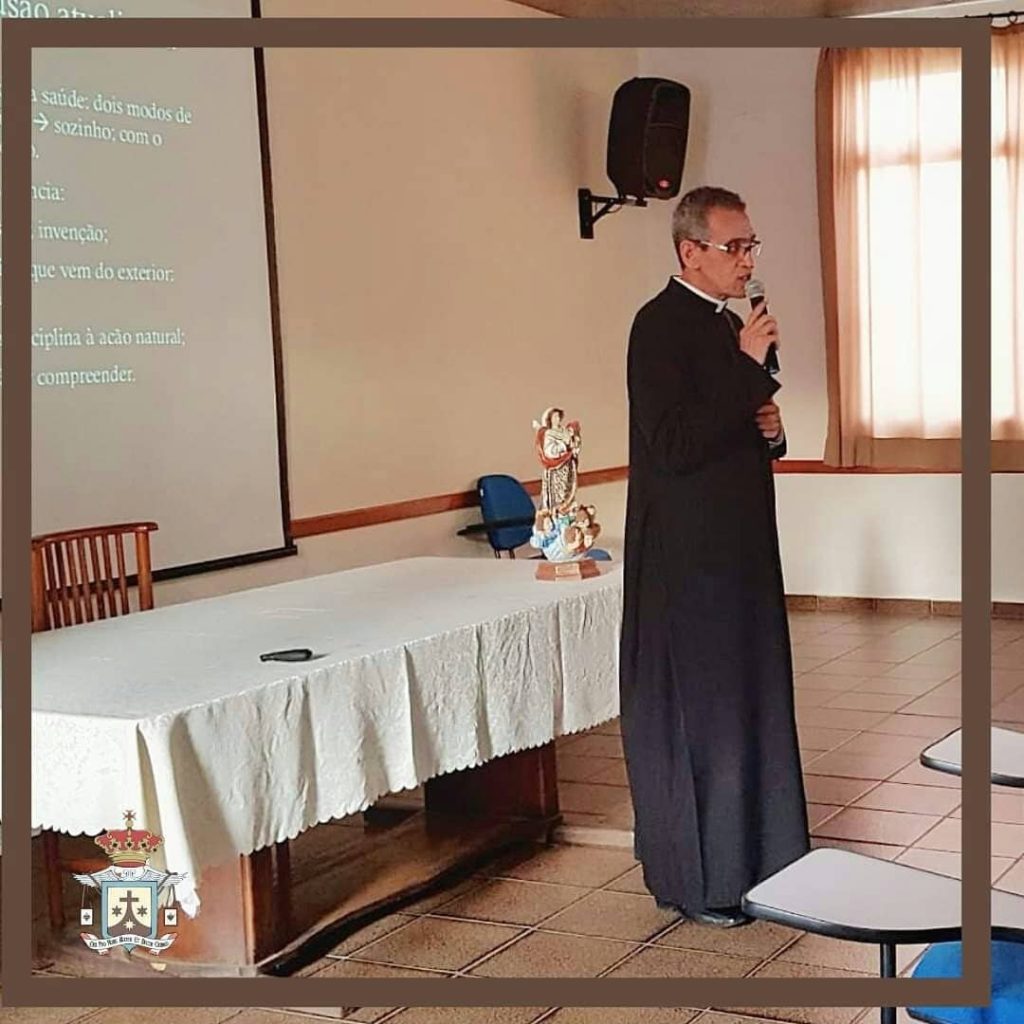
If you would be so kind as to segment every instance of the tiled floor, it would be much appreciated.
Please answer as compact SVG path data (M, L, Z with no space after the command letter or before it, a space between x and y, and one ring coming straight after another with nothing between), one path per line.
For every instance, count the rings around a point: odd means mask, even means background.
M302 974L318 976L420 976L461 977L868 976L877 973L876 948L817 937L762 922L725 932L684 923L657 908L644 888L629 842L633 819L616 721L558 742L560 796L565 822L560 845L523 849L444 890L356 932ZM949 618L864 614L792 612L790 616L796 675L797 713L814 845L843 846L957 877L959 873L960 825L958 779L920 767L919 750L959 724L959 621ZM810 1024L847 1024L878 1019L876 1008L612 1009L538 1007L273 1011L196 1009L146 1013L187 1024L293 1024L312 1015L359 1022L519 1024L591 1024L744 1024L765 1019ZM994 721L1024 729L1024 621L1000 621L992 623ZM992 878L1001 888L1024 894L1024 793L993 789ZM82 1018L93 1024L121 1024L131 1010L3 1010L5 1021L59 1024ZM900 950L900 969L909 969L921 947Z

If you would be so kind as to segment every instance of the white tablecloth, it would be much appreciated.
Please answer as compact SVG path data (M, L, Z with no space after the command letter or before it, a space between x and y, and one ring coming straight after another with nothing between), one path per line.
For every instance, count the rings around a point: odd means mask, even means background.
M177 896L188 913L197 910L202 868L292 837L314 824L362 810L387 793L415 787L432 776L472 766L597 724L618 714L617 670L621 601L621 564L603 564L603 576L581 581L538 582L533 560L413 558L172 606L117 619L37 634L33 637L33 825L78 834L123 827L123 810L134 809L137 825L163 835L165 869L189 873ZM261 651L308 646L320 657L305 663L261 663Z

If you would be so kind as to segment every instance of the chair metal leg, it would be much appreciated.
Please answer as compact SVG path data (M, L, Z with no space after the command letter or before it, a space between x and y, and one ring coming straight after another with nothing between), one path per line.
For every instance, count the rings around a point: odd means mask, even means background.
M881 944L881 974L883 978L896 978L896 947L894 943ZM880 1014L881 1024L897 1024L896 1007L880 1007Z

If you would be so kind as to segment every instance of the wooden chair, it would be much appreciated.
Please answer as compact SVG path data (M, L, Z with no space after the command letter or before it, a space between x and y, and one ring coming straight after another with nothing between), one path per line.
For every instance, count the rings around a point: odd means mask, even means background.
M129 577L125 554L125 536L134 536L138 610L150 610L153 606L152 575L148 534L158 528L154 522L136 522L65 531L37 536L32 539L32 629L36 632L127 614L131 611L129 596Z
M129 583L135 584L137 611L153 609L153 592L149 534L159 528L155 522L133 522L52 533L33 537L31 545L32 630L39 632L127 614L133 611L129 593ZM62 886L63 871L95 872L108 866L104 858L61 860L58 833L44 829L42 836L45 871L47 880L50 924L55 940L65 927ZM134 537L134 575L125 550L125 537Z

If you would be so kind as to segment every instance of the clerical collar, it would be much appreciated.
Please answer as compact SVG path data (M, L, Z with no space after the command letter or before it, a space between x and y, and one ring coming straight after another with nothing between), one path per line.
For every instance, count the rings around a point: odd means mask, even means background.
M709 295L696 287L678 275L674 275L672 279L687 288L701 298L709 302L715 306L715 311L721 313L727 304L728 299L717 299Z

